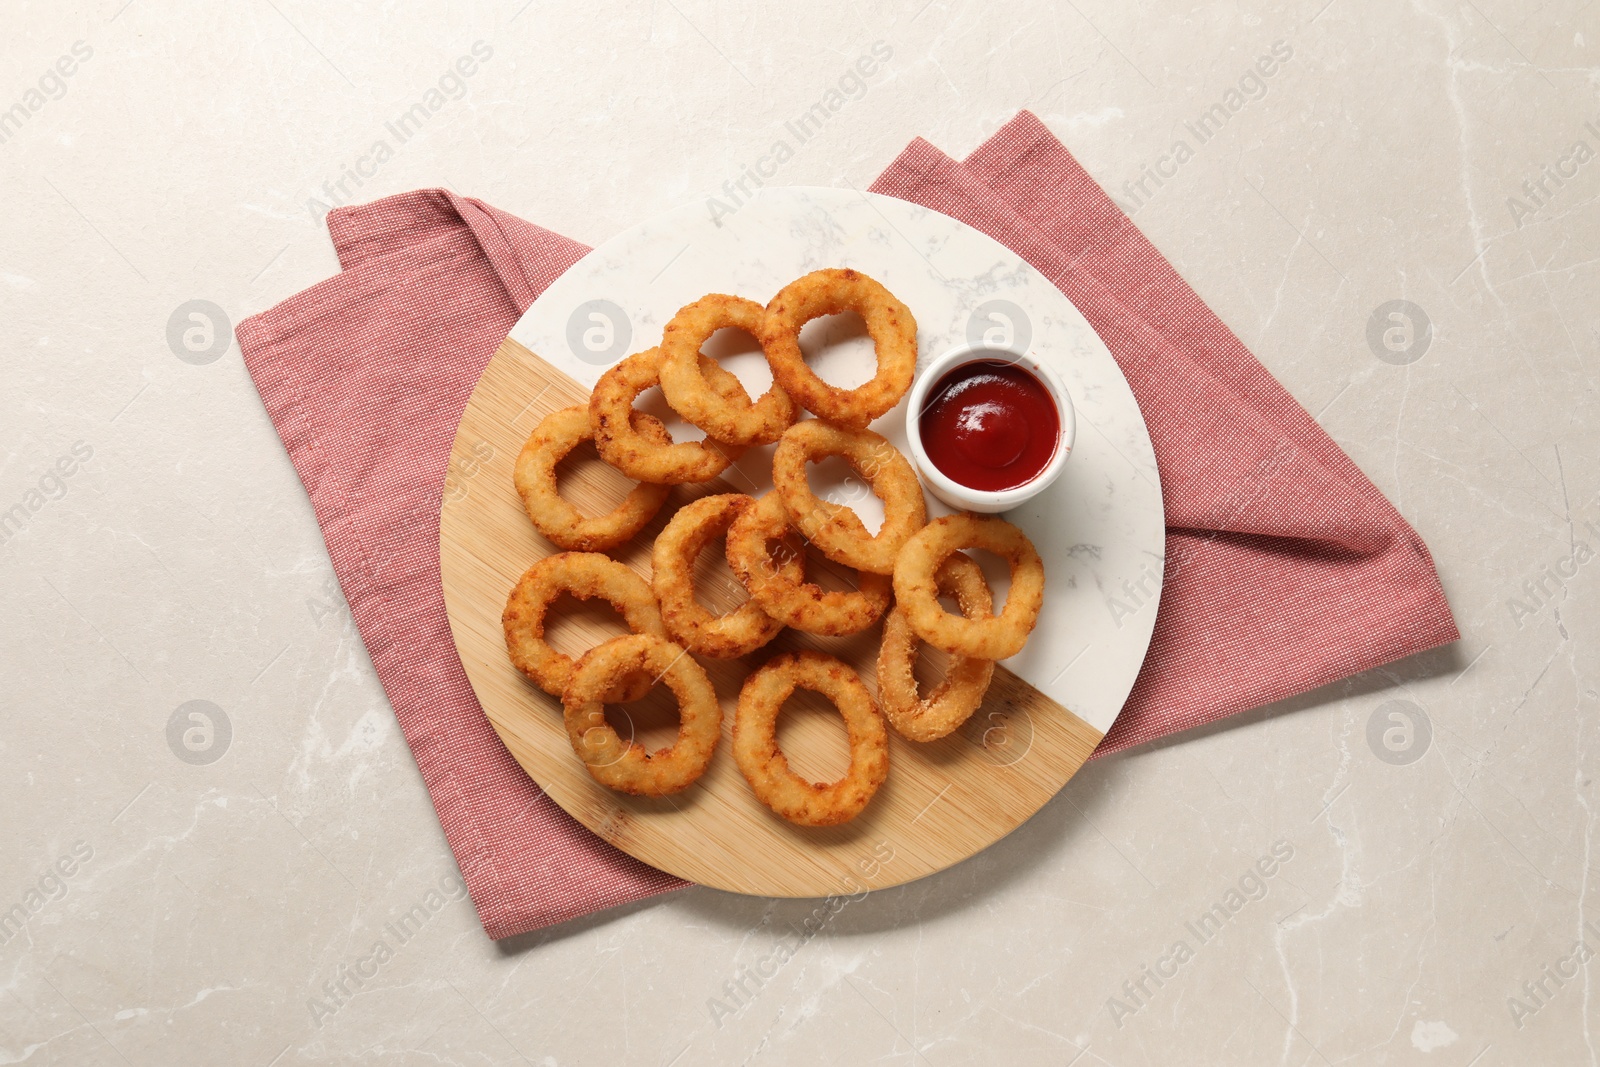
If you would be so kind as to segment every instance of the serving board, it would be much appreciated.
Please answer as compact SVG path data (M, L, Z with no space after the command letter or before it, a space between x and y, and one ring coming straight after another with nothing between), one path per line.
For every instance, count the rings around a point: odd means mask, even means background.
M695 204L634 228L592 252L547 289L496 353L471 395L454 443L440 518L443 592L459 654L486 715L518 762L560 807L617 848L672 874L719 889L778 897L826 896L900 884L945 869L1003 837L1053 797L1094 749L1127 697L1148 645L1162 573L1164 531L1158 475L1143 420L1109 352L1062 293L1002 245L948 217L893 198L826 189L764 189L730 216ZM788 631L766 648L734 662L700 658L724 706L724 740L704 778L684 792L667 798L630 798L596 784L570 749L558 702L525 680L509 663L499 618L508 593L529 564L558 550L533 530L512 484L512 465L529 432L550 412L586 401L593 382L615 361L658 342L661 327L679 306L715 290L766 302L787 281L823 266L855 267L875 277L909 305L919 322L919 362L984 334L1053 361L1073 396L1080 426L1074 453L1058 483L1008 517L1032 537L1047 566L1046 604L1027 650L998 667L984 705L961 730L940 742L919 745L891 733L889 778L863 813L842 827L806 828L786 823L757 802L731 756L731 727L739 687L751 670L779 650L810 646L854 665L872 690L880 626L849 638L820 638ZM795 769L821 781L839 776L846 761L843 724L820 698L798 692L786 708L778 736ZM612 554L647 577L653 538L679 506L704 493L770 490L770 446L748 451L718 483L676 488L653 524ZM821 376L848 388L871 376L871 341L841 318L813 323L801 337ZM610 511L630 485L585 447L560 467L562 495L588 514ZM573 655L625 629L611 611L587 605L551 614L551 644ZM618 731L651 747L671 742L671 703L658 686L650 698L609 711ZM856 507L870 530L882 519L882 507L848 472L813 466L817 492ZM745 595L714 549L696 567L700 600L713 611L731 610ZM757 394L771 381L754 345L718 334L708 347ZM812 553L807 568L824 585L846 587L847 576ZM904 405L873 424L904 451ZM916 672L927 684L942 674L943 656L925 649ZM648 397L640 405L664 417L678 440L698 436ZM980 556L1000 602L1007 586L1003 568ZM929 496L930 516L947 511Z

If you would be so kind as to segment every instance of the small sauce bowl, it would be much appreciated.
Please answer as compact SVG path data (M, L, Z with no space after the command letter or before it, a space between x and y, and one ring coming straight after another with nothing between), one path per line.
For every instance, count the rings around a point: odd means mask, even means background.
M939 356L915 380L909 393L906 421L907 438L911 456L924 486L943 503L960 510L988 514L1008 511L1043 491L1060 475L1075 440L1075 413L1073 404L1059 376L1049 366L1028 355L1009 349L980 343L963 345ZM999 362L1012 364L1028 372L1043 385L1055 404L1059 419L1059 431L1054 452L1042 470L1029 481L1004 490L982 490L960 484L933 464L923 445L920 421L928 404L930 391L952 371L974 362Z

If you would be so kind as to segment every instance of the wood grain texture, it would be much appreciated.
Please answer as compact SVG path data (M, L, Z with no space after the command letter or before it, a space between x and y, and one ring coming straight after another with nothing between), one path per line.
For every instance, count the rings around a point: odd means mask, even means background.
M934 744L916 744L891 733L890 776L866 810L845 826L818 829L792 826L757 802L730 754L732 718L740 685L753 667L783 648L813 647L855 665L872 689L880 627L849 638L818 638L789 631L753 656L731 661L701 659L724 705L724 738L708 772L695 786L673 797L650 799L615 794L594 781L572 751L562 724L560 702L529 683L509 664L500 619L508 593L529 565L558 550L533 530L512 484L512 466L529 432L551 411L587 401L587 390L508 338L488 366L468 403L453 447L441 516L442 587L457 648L482 707L514 758L557 803L600 837L648 864L695 882L729 891L779 897L818 897L897 885L944 869L987 847L1029 818L1068 781L1101 740L1101 733L1003 667L997 669L986 702L961 731ZM822 779L843 771L844 727L819 698L797 693L785 710L779 738L796 769ZM609 512L627 491L628 482L586 448L560 467L562 495L587 514ZM625 630L615 615L587 607L552 615L551 644L571 655ZM714 483L675 489L662 513L635 541L611 554L647 577L653 537L678 506L704 493L739 491L737 486ZM745 594L712 548L696 567L702 602L716 612L731 609ZM612 714L623 732L635 727L652 741L670 730L670 707L659 688L650 698ZM943 665L938 654L926 649L918 677L936 678ZM845 581L836 573L815 579L825 585ZM830 570L813 554L808 571Z

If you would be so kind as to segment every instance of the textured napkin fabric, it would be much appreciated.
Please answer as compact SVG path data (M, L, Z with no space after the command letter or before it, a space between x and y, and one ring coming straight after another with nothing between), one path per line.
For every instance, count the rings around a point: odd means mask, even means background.
M473 201L433 189L329 213L328 224L344 271L239 326L237 334L248 369L315 507L335 570L489 937L502 938L686 885L616 850L577 823L541 792L505 749L481 710L457 656L447 621L440 580L439 518L448 457L458 422L479 375L520 315L546 286L586 253L587 248Z
M1168 531L1166 575L1151 649L1132 696L1097 755L1219 719L1458 638L1427 549L1399 514L1196 295L1035 117L1024 111L962 164L919 139L872 186L954 216L1008 245L1058 285L1084 313L1118 360L1144 412L1161 469ZM585 254L586 248L479 202L432 189L330 213L328 221L342 273L239 325L238 335L248 368L316 509L336 572L490 937L505 937L685 885L602 843L545 797L507 753L481 711L455 653L440 588L437 516L456 424L480 373L519 316L549 283ZM1111 610L1149 610L1131 588Z
M1115 356L1143 411L1160 469L1168 537L1165 576L1152 643L1134 689L1097 756L1248 710L1460 638L1427 549L1409 525L1355 465L1208 307L1035 116L1024 111L961 164L919 139L871 186L874 191L914 201L961 220L1007 245L1057 285L1078 307ZM1112 613L1139 608L1137 588L1121 591Z

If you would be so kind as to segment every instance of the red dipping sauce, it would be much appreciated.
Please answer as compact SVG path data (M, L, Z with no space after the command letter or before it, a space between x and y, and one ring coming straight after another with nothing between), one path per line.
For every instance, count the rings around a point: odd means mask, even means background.
M1002 491L1022 486L1042 473L1054 455L1060 435L1060 415L1047 387L1030 372L1014 364L996 360L980 360L961 365L946 373L928 393L918 424L924 453L936 468L957 483L980 491Z

